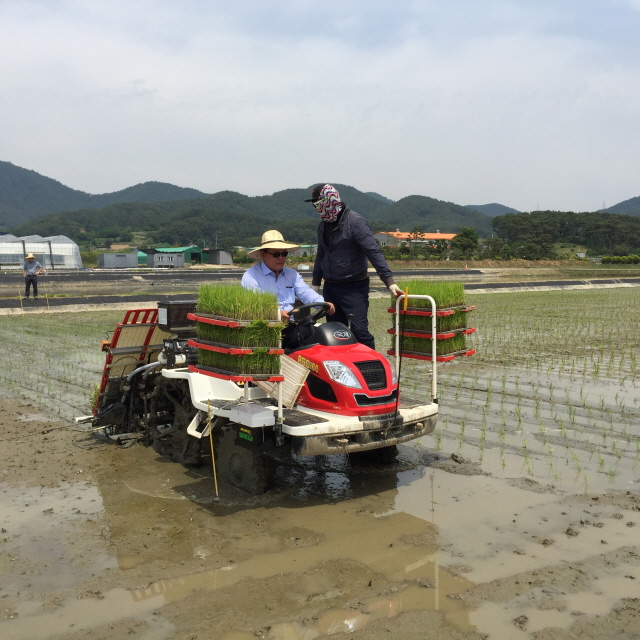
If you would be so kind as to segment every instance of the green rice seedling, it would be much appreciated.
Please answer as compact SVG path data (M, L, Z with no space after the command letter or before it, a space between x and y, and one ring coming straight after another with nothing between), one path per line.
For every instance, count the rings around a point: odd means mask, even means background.
M253 291L236 284L205 284L200 287L198 294L198 312L213 315L241 320L257 320L277 321L280 319L276 294Z
M398 286L404 291L409 290L409 294L418 295L426 295L430 296L435 300L437 307L442 309L457 306L464 305L464 287L463 283L455 282L435 282L419 280L407 280L409 281L397 282ZM413 308L421 308L430 309L431 306L429 300L410 300L409 306ZM395 304L395 296L391 299Z
M572 458L575 466L579 474L582 470L582 467L580 463L579 459L576 453L572 451Z
M261 374L280 373L280 357L267 354L267 349L280 347L282 324L270 328L269 324L279 320L277 297L273 294L248 290L239 285L217 284L207 284L200 287L198 298L198 313L244 321L250 321L250 325L237 328L221 326L197 321L196 331L199 338L224 345L255 348L254 354L248 355L233 355L215 352L203 349L199 349L199 360L200 364L235 373L246 374Z
M614 438L612 446L612 452L617 458L621 458L623 456L622 455L617 446L617 442Z
M445 355L466 350L466 335L457 335L452 338L445 340L436 340L436 351L437 355ZM427 355L431 355L431 340L427 339L411 337L403 337L401 340L401 347L403 351L409 351ZM395 346L393 342L391 346Z
M220 344L241 347L262 347L279 348L281 340L281 325L271 327L263 320L254 320L250 325L240 328L235 328L215 325L202 322L196 322L196 333L199 338Z
M280 356L268 354L268 350L264 348L258 348L251 355L236 356L209 351L203 349L199 350L199 364L234 373L246 375L269 374L276 374L280 373Z
M444 309L464 305L464 284L454 282L432 282L416 280L397 283L404 292L408 288L410 295L430 295L435 301L438 309ZM437 332L443 332L466 327L468 313L457 310L453 315L437 317L436 322ZM431 317L407 315L402 320L405 330L414 329L430 331L432 326ZM431 304L428 299L409 299L409 308L431 310ZM392 304L395 304L395 298L392 298Z

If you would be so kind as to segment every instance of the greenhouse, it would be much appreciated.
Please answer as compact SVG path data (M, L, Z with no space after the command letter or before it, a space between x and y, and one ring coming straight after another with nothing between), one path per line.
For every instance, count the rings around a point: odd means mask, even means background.
M62 235L47 237L36 235L17 237L12 234L0 235L0 268L22 269L26 255L31 252L44 268L49 270L62 269L79 269L83 267L78 245L67 237Z

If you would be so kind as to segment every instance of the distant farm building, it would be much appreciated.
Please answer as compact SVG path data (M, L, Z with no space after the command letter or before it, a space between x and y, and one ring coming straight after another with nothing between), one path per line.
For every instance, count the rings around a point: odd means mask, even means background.
M317 253L318 244L306 244L302 245L301 244L299 249L293 251L289 251L289 255L293 257L306 257L313 258Z
M146 252L138 252L138 264L141 266L164 267L182 267L193 264L208 264L229 265L233 264L233 257L232 252L224 250L200 248L194 245L186 247L171 247L150 249ZM160 254L158 257L150 259L150 255ZM182 255L181 260L174 257L178 254ZM166 254L166 258L160 257Z
M138 250L134 250L127 253L103 253L98 255L98 264L99 268L138 268Z
M221 250L216 249L214 250L209 250L209 264L226 265L233 265L233 255L231 251Z
M438 241L446 241L448 245L456 234L449 234L437 232L435 233L422 233L417 235L411 232L406 232L396 231L394 232L379 232L374 234L374 238L379 243L381 247L398 247L403 245L416 247L423 246L429 246L434 245Z
M147 254L147 266L153 268L180 268L185 266L185 255L181 248L176 248L175 250L165 249L158 249L150 250Z
M10 234L0 235L0 267L22 270L26 254L33 253L37 260L46 270L65 269L79 269L83 268L80 252L78 245L68 237L62 235L46 237L35 235L19 237Z

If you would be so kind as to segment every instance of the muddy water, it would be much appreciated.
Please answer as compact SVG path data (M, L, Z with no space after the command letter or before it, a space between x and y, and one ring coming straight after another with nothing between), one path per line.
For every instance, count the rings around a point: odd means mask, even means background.
M441 367L441 417L436 435L402 447L399 462L388 468L339 456L279 464L275 488L263 497L249 497L224 484L216 502L209 470L185 470L138 445L120 449L78 429L55 411L55 423L40 398L13 395L0 401L0 639L45 638L245 639L386 638L632 638L640 635L639 492L637 389L628 345L626 359L608 359L595 377L592 359L577 341L570 356L587 361L589 376L561 359L539 372L522 336L532 329L512 326L515 317L530 317L540 305L523 306L528 298L512 297L509 328L519 344L502 346L488 328L490 296L477 297L483 302L478 344L492 345L476 359ZM425 393L429 377L423 365L404 368L410 395ZM65 371L52 363L59 385ZM4 349L11 349L10 332L4 332ZM636 338L630 323L620 334ZM508 361L522 355L516 368Z

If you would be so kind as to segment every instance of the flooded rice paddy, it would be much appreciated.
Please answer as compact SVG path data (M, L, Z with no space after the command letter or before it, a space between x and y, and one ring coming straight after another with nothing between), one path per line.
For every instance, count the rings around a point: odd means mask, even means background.
M434 435L403 446L397 464L387 467L340 457L295 460L278 466L276 487L263 497L250 497L223 485L220 502L214 502L211 473L185 469L140 446L119 449L74 425L69 418L89 413L89 399L104 360L98 346L123 312L12 317L0 320L0 632L2 640L45 638L72 640L90 638L311 640L316 638L505 639L636 638L640 636L640 565L637 527L640 523L640 425L637 369L640 299L633 288L583 291L554 291L468 296L478 308L469 318L478 331L469 339L478 355L439 366L441 416ZM427 365L407 359L403 364L403 390L412 397L426 397L430 387ZM371 318L380 348L388 346L386 300L372 300Z

